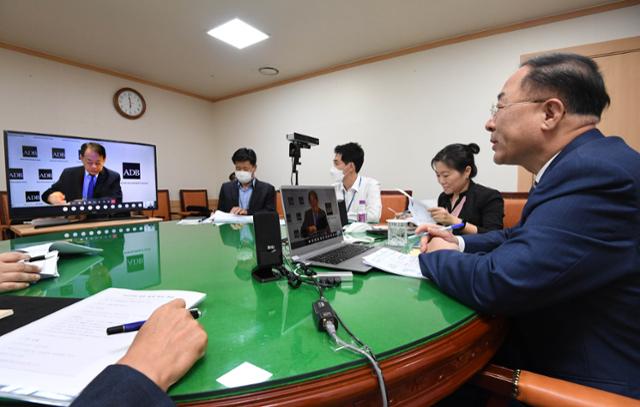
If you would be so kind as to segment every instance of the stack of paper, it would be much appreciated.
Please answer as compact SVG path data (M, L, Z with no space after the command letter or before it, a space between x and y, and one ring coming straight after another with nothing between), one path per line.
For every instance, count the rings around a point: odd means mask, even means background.
M367 256L363 257L363 262L368 265L380 270L394 274L408 277L426 279L422 274L420 269L418 257L403 253L387 248L382 248Z
M236 215L221 211L217 210L212 216L214 223L219 224L242 224L253 223L253 216L247 215Z
M64 406L69 405L95 376L107 366L116 362L124 355L135 337L136 332L106 336L106 327L147 319L156 308L176 298L183 298L188 308L196 305L205 298L205 294L191 291L144 291L110 288L0 337L0 397Z

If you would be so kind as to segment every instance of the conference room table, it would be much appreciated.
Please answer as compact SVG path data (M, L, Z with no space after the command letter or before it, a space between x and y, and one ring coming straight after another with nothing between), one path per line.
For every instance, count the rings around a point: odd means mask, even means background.
M338 348L327 334L318 330L312 316L312 305L320 296L315 287L306 284L294 290L285 279L260 284L250 276L256 264L253 225L181 225L171 222L103 227L45 234L0 242L0 253L30 245L59 240L68 240L104 249L102 254L59 258L59 278L41 281L25 289L0 296L68 298L84 298L110 287L146 290L169 289L201 291L208 294L199 307L202 312L199 321L208 334L208 346L205 355L168 393L180 405L242 406L251 405L352 405L357 406L380 405L380 394L375 374L363 356ZM324 295L349 329L373 351L379 361L385 380L390 403L401 405L429 405L454 391L489 361L504 337L506 326L504 320L482 316L443 293L428 280L404 277L373 270L366 274L356 274L352 281L324 290ZM248 383L250 377L241 375L238 383L229 387L216 380L246 362L267 372L259 383ZM337 334L346 341L352 342L341 325Z

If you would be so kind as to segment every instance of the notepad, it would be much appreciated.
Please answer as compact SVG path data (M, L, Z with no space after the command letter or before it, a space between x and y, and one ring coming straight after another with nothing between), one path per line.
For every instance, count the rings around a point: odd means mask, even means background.
M367 256L363 257L363 262L377 269L390 273L403 276L415 278L426 279L421 272L418 257L387 248L383 248Z
M430 199L420 200L414 198L401 189L396 189L404 195L409 199L409 204L408 208L412 215L408 220L419 226L423 224L434 224L436 223L431 216L430 212L427 210L430 208L437 207L437 200Z
M142 291L114 288L110 288L0 337L0 397L61 406L68 406L80 393L104 368L120 359L126 352L135 337L135 332L109 336L105 335L107 327L134 321L146 320L156 308L176 298L184 299L188 308L198 305L207 295L199 292L172 290Z

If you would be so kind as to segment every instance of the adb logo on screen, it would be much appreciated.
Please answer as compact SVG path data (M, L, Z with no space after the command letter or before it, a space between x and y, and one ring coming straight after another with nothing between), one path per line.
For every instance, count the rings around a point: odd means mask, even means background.
M123 162L123 167L122 172L124 180L125 179L140 179L141 177L140 163L131 163Z
M37 146L27 146L23 145L22 148L22 156L28 158L36 158L38 157L38 153Z
M138 255L127 256L126 260L127 262L127 272L133 272L140 271L144 270L144 255L142 254L136 254Z
M40 181L41 180L52 180L52 169L40 169L38 171Z
M38 191L27 191L26 190L25 195L26 202L39 202L40 200L40 192Z
M52 159L65 159L65 149L63 148L52 148Z
M10 180L22 180L24 179L24 175L23 170L22 168L10 168L9 171L8 175Z

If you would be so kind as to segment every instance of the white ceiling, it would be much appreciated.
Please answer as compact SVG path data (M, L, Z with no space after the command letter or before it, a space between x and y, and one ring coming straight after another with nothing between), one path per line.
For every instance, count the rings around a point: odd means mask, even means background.
M342 64L441 39L612 2L600 0L357 0L54 0L0 0L0 42L40 51L76 62L100 67L214 99ZM206 35L208 30L237 16L271 36L268 40L242 50L238 50ZM260 66L273 66L281 71L275 78L257 73Z

